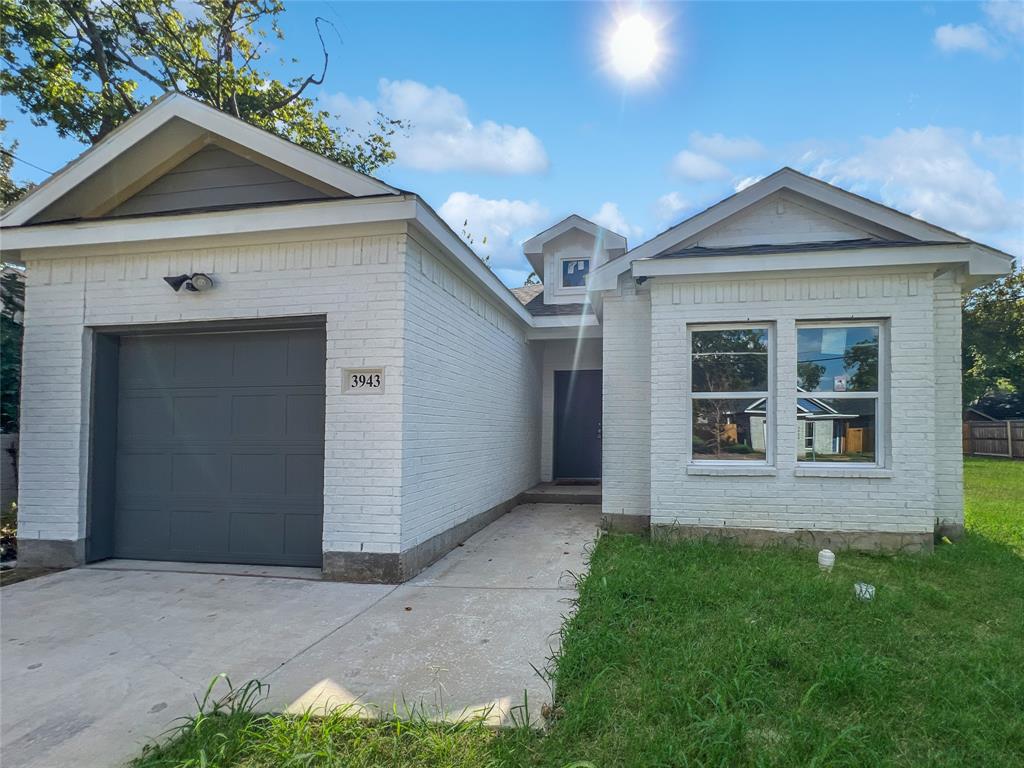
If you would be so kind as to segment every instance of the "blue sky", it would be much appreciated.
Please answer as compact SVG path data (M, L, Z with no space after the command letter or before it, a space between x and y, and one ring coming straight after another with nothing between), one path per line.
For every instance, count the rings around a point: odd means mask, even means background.
M388 182L420 194L459 230L467 217L478 249L510 285L520 284L528 269L518 243L574 211L620 231L634 245L785 164L1018 255L1024 255L1024 3L695 3L683 4L519 3L336 3L314 0L288 3L279 55L298 56L311 70L319 66L313 20L320 15L334 23L338 34L327 32L332 65L319 98L358 130L378 107L413 126L396 144L399 161L379 175ZM616 21L639 12L658 26L665 51L654 77L640 84L625 82L608 70L605 41ZM21 158L51 171L84 149L28 122L3 103ZM15 176L37 182L46 174L20 163ZM298 74L298 68L272 69L275 75Z

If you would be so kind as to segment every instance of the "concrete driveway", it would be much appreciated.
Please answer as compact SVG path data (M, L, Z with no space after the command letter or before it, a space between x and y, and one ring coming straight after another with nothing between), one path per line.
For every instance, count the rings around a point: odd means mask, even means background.
M493 707L492 718L506 721L528 695L530 716L536 718L550 691L533 669L544 668L575 590L567 573L585 569L585 549L596 535L599 506L522 505L490 525L412 581L398 587L324 582L311 570L216 567L217 573L196 573L191 566L113 561L5 587L0 595L0 679L0 737L4 767L119 766L173 724L173 720L194 710L193 696L201 694L215 674L226 673L236 684L254 678L270 683L269 710L329 707L347 701L384 709L418 707L451 716L482 707Z

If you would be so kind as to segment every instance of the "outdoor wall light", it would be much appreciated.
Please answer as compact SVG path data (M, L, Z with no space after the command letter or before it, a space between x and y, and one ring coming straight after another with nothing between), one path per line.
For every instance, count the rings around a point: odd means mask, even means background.
M177 293L183 286L186 290L193 292L201 292L209 290L214 287L214 281L208 274L196 272L190 275L186 274L164 277L164 281Z

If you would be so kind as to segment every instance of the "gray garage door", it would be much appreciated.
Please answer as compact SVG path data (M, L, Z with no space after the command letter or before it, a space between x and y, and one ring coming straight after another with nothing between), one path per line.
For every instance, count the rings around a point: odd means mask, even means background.
M119 346L113 554L118 557L186 561L297 565L321 565L323 496L325 339L323 330L292 330L121 337Z

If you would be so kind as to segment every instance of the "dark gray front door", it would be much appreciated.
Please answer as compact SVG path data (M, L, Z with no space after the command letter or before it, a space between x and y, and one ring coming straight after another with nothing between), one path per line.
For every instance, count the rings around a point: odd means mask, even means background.
M325 378L325 337L323 329L138 336L122 336L119 350L113 555L124 558L287 565L321 565L322 544Z
M601 477L602 374L600 370L582 370L578 371L554 371L555 416L554 437L555 442L554 459L554 479L596 479Z

